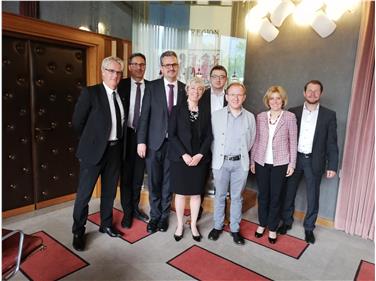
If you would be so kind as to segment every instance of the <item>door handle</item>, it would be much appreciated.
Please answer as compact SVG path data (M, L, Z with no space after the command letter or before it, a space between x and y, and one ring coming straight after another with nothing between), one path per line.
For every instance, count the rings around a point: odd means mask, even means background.
M36 127L35 130L39 132L46 131L51 131L54 129L52 128L40 128Z

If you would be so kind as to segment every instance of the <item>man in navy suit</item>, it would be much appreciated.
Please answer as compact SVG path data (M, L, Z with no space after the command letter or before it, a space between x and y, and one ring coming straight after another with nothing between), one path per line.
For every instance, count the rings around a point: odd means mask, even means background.
M162 78L152 81L146 91L143 98L141 114L138 127L137 140L138 143L137 150L138 155L142 158L146 158L146 165L148 176L149 197L150 211L150 220L147 226L147 231L152 234L158 230L163 232L167 230L169 225L169 217L171 201L171 196L169 174L169 161L167 157L168 143L168 124L169 116L173 106L182 103L185 97L185 85L177 79L179 68L177 56L175 52L171 51L165 51L160 58Z
M337 128L336 113L328 109L320 104L320 99L323 93L323 86L321 82L317 80L312 80L307 82L304 88L304 98L305 100L304 105L288 109L296 115L299 129L298 138L298 154L296 168L292 176L288 178L282 216L283 223L277 231L281 234L285 234L292 226L295 207L295 199L298 186L303 175L305 179L307 191L307 210L304 221L305 235L306 242L314 244L315 240L313 232L318 214L319 204L320 185L322 176L325 172L327 178L332 178L336 176L338 161Z
M126 138L127 140L125 149L126 153L126 157L122 168L120 184L121 203L124 213L121 223L122 227L126 228L130 228L132 224L133 218L146 221L150 218L139 208L140 194L143 183L145 167L145 159L138 156L137 151L137 139L136 135L141 109L143 96L146 88L148 87L149 81L144 80L144 76L146 67L146 59L144 55L140 53L133 53L128 60L128 68L130 77L120 81L118 88L125 96L126 104L129 105L127 126L126 129Z
M72 120L73 126L80 138L77 150L76 155L80 163L80 170L79 183L73 213L73 217L74 221L72 229L73 235L73 247L78 251L83 251L85 247L85 226L88 215L88 205L97 179L101 174L101 201L100 208L101 224L99 231L107 234L112 237L117 237L121 235L112 225L112 210L120 171L121 159L123 155L123 124L126 122L127 114L124 98L118 91L118 84L123 74L124 63L120 58L114 57L107 57L102 62L101 68L103 83L88 87L83 89L75 107Z

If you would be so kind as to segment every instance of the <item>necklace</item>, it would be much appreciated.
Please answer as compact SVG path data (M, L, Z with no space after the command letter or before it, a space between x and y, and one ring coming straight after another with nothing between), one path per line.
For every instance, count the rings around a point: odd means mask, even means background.
M281 111L274 120L273 122L272 118L272 114L270 112L269 121L270 126L271 125L275 125L277 122L281 114Z

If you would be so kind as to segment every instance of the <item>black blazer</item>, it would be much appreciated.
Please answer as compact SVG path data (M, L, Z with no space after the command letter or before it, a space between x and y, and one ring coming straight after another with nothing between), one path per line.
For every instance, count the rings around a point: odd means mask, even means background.
M211 112L211 88L207 88L204 93L199 102L199 106L200 110L203 110ZM225 96L224 99L223 107L227 106L227 102Z
M112 124L110 108L105 88L102 83L92 86L83 88L80 96L75 106L72 121L73 127L78 134L80 138L76 154L77 158L87 163L95 165L101 160L107 146ZM128 108L125 103L124 96L117 90L122 101L125 115L125 124L128 116Z
M167 101L163 77L159 79L149 82L149 87L145 91L142 103L142 108L138 126L137 137L137 144L144 143L149 148L156 151L161 147L168 132L168 122L169 116L167 104ZM178 80L177 103L178 106L186 98L185 89L185 84L179 81Z
M127 108L127 112L129 113L130 100L131 90L131 78L124 78L126 79L122 79L119 83L118 88L119 95L121 92L124 96L124 100L126 104ZM150 81L146 80L144 80L145 86L145 92L149 85Z
M313 172L317 175L322 175L326 170L330 170L337 171L338 165L338 155L337 132L337 128L336 113L320 105L319 110L314 136L313 142L312 153L312 166ZM298 132L298 137L300 133L300 127L303 109L303 106L297 106L288 110L295 114L297 118Z
M182 155L186 153L193 156L191 141L192 136L191 133L191 126L189 118L189 112L187 103L186 101L178 105L173 107L169 123L168 133L169 137L168 158L172 161L182 161ZM208 162L211 161L211 143L213 139L211 123L211 116L210 111L200 110L199 112L198 125L199 131L198 133L200 141L200 148L199 153L203 154L202 161Z

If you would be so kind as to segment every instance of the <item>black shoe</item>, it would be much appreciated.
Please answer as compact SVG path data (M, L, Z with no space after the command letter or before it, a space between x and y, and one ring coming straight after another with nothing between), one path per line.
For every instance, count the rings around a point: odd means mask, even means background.
M192 236L193 240L198 241L196 242L200 242L202 238L202 236L197 228L198 234L196 237L192 232Z
M112 227L105 227L101 226L99 229L99 232L108 234L111 237L120 237L124 234L120 232L111 226Z
M283 235L287 233L287 231L291 229L292 227L291 225L283 224L277 229L277 233Z
M313 231L307 231L306 229L305 234L305 241L308 243L314 244L315 242L315 237L313 233Z
M157 223L156 221L152 219L147 225L147 232L150 233L154 233L158 231Z
M178 235L174 234L174 238L176 242L177 240L177 242L181 240L183 238L184 232L184 228L181 235Z
M256 238L260 238L264 235L265 229L265 227L262 232L263 233L257 232L257 229L255 232L255 236Z
M166 219L161 219L158 224L158 230L162 232L166 232L169 226L168 220Z
M133 217L129 215L125 215L124 217L123 215L123 218L121 222L121 226L124 228L131 228L133 219Z
M84 234L80 235L78 234L74 234L73 237L73 244L72 242L73 248L77 251L84 251L85 245L85 239Z
M146 222L149 220L149 217L142 211L138 209L136 210L134 210L134 212L133 217L139 220Z
M209 239L212 240L216 241L219 237L222 232L222 230L218 230L214 228L210 231L210 232L208 236Z
M234 243L238 244L239 245L244 245L245 243L244 239L240 234L239 232L231 232L231 234L233 238Z
M197 220L198 222L201 218L203 212L203 208L204 207L200 206L199 212L198 215Z

